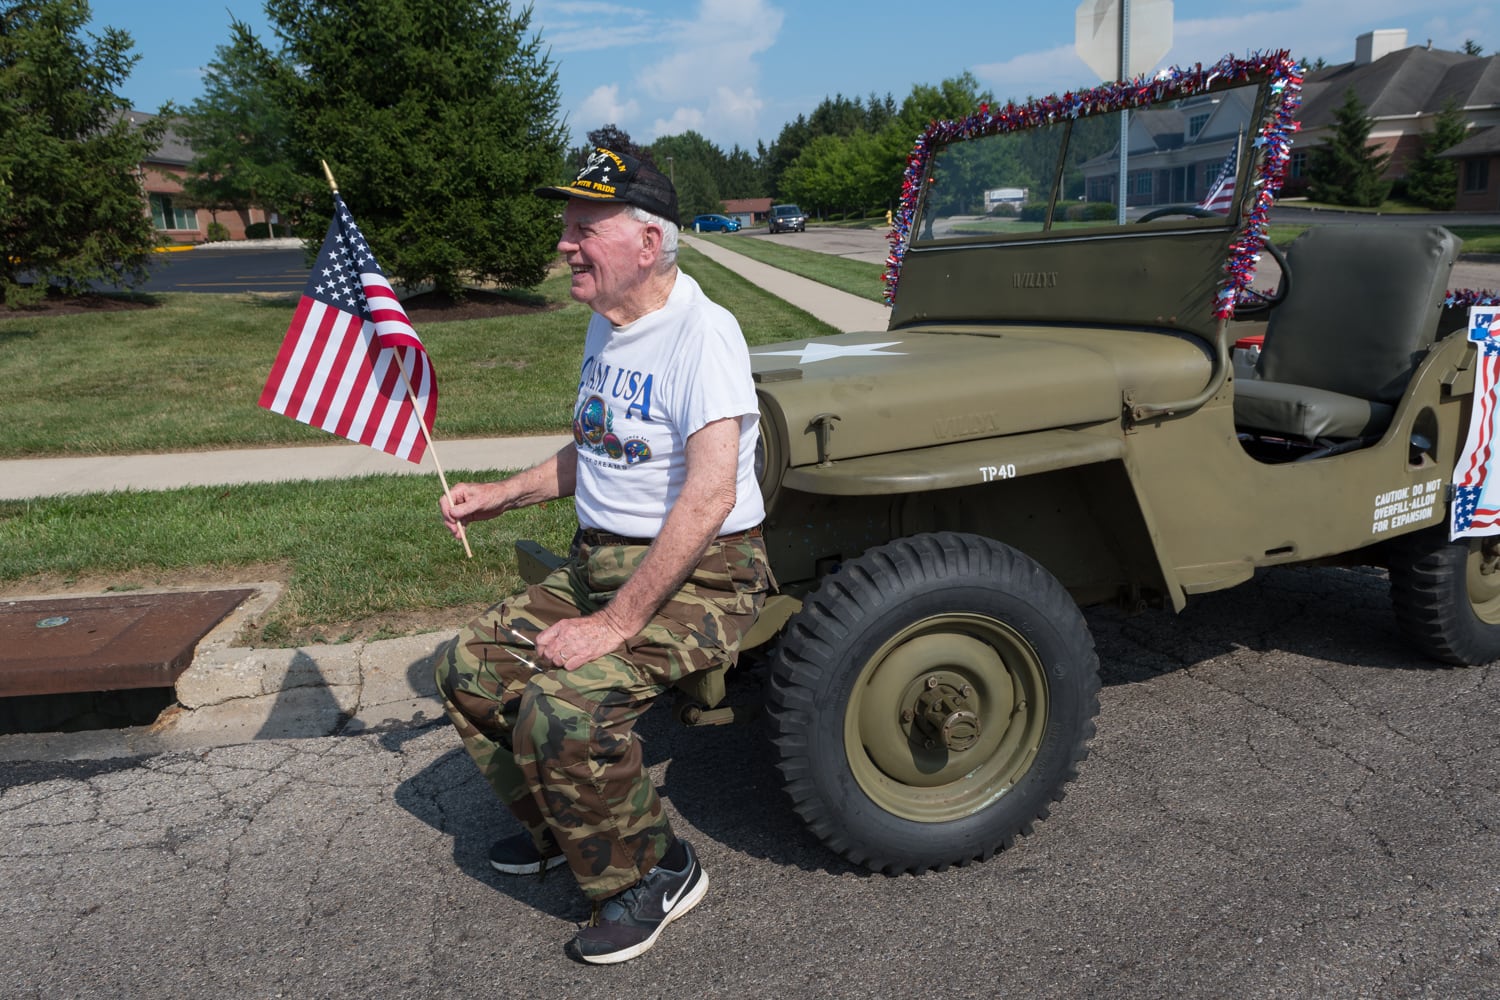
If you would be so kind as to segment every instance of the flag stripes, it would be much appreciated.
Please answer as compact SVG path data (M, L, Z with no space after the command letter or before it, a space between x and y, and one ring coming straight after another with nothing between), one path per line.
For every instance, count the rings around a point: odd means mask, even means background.
M375 260L342 200L335 194L335 216L258 402L261 407L418 464L427 446L422 424L430 428L436 416L437 392L436 377L428 355L395 294Z
M1238 138L1227 154L1199 207L1211 211L1228 214L1232 208L1235 189L1238 153L1240 141Z
M1497 394L1500 390L1500 330L1493 329L1494 313L1488 309L1470 307L1468 339L1475 343L1479 363L1476 367L1472 409L1467 439L1454 470L1453 497L1449 526L1450 538L1500 534L1500 477L1493 475L1494 448L1497 414Z

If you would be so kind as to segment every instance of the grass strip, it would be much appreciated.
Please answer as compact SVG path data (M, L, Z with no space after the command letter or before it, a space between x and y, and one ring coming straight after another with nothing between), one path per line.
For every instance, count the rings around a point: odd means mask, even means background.
M442 526L437 510L438 485L431 476L374 476L341 480L102 493L0 503L0 586L11 595L63 588L131 590L189 579L247 583L275 577L286 584L282 599L240 639L256 645L295 645L384 637L452 627L520 588L512 549L517 538L532 538L557 551L565 551L575 526L571 500L557 501L471 526L472 561ZM496 470L455 471L451 481L496 479Z

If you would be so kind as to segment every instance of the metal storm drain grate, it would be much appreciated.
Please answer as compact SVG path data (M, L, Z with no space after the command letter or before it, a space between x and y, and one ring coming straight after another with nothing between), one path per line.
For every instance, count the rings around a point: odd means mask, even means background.
M170 687L191 663L196 643L243 601L257 592L251 589L171 593L143 593L90 597L0 601L0 697L110 691Z

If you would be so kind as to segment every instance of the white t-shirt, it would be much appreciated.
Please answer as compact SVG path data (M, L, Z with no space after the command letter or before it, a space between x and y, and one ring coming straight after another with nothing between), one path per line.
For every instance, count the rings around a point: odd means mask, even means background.
M693 433L717 419L741 418L735 506L718 533L730 534L758 525L764 518L763 501L753 468L759 413L745 341L736 320L728 311L709 300L691 277L679 271L666 305L618 329L595 313L588 327L573 425L578 461L575 502L580 524L627 537L656 538L687 476L684 446Z

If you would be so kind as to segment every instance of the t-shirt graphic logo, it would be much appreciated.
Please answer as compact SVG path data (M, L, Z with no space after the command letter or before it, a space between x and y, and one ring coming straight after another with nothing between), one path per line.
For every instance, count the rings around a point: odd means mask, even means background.
M623 441L613 430L614 416L613 411L600 395L590 395L579 405L572 423L573 437L577 446L597 455L604 455L613 460L617 461L623 458L627 464L632 465L651 459L651 452L648 441L641 438L632 438Z

